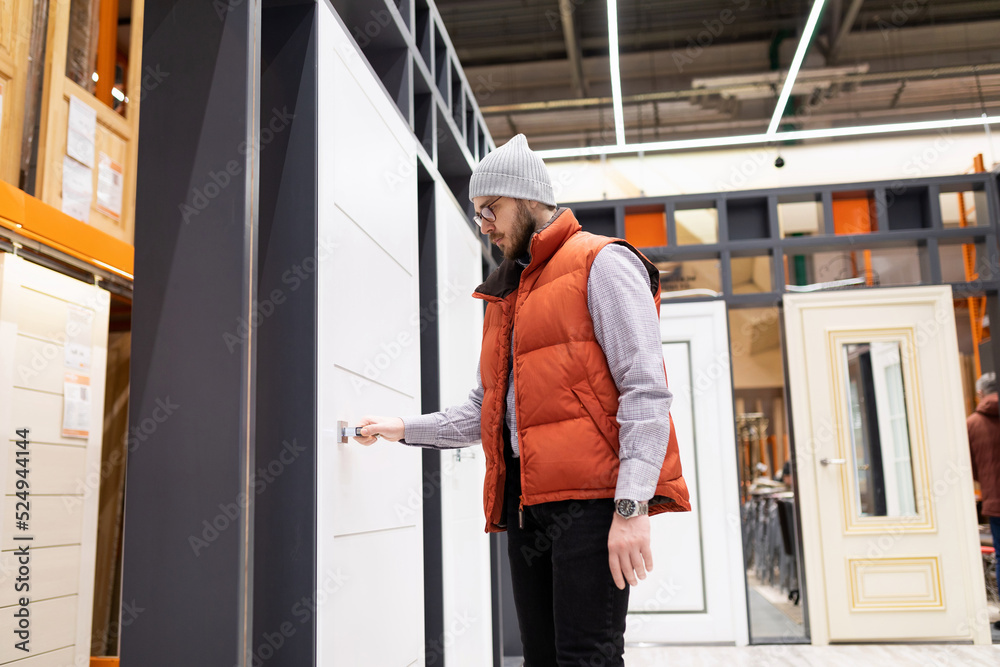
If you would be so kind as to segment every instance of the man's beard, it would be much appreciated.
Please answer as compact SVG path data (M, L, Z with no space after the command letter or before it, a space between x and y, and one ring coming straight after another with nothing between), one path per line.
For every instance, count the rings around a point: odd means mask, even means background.
M512 231L506 235L505 246L502 250L505 258L509 260L516 260L527 254L529 249L532 236L535 230L536 223L526 205L522 200L516 200L517 208L517 215Z

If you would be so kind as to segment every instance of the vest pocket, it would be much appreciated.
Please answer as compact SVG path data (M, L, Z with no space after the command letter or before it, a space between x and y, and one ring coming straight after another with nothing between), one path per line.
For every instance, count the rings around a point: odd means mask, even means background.
M569 388L578 399L597 429L611 448L617 454L618 449L617 444L618 429L605 413L596 397L590 389L589 383L581 382Z

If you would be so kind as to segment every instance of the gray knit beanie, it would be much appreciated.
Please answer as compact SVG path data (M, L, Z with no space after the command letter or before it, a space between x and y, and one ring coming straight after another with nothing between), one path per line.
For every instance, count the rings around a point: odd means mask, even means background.
M551 206L556 205L553 189L548 171L541 158L530 149L524 134L517 134L506 143L485 156L475 168L470 180L469 199L481 196L502 196L539 202Z

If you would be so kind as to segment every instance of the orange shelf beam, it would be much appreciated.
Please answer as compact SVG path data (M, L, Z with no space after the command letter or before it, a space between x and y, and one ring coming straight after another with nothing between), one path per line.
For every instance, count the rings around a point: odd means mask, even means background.
M7 183L0 181L0 226L10 229L27 238L45 245L97 267L110 271L128 280L133 280L134 270L134 247L72 217Z

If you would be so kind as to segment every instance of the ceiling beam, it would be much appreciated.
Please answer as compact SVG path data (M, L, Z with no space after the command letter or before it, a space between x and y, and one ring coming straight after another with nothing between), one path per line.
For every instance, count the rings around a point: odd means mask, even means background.
M942 81L950 78L971 76L975 74L1000 74L1000 62L982 65L968 65L880 72L851 72L831 73L823 76L823 83L854 85L927 79ZM721 95L732 94L755 87L766 88L772 84L765 79L772 73L762 73L760 83L742 82L729 85L707 86L632 95L622 98L623 104L637 104L690 99L708 95ZM568 99L481 106L480 110L484 117L517 113L551 111L586 108L611 105L613 101L611 97L591 97L582 99ZM804 82L814 78L812 70L803 71Z
M835 62L839 49L843 42L844 37L849 34L860 10L863 0L852 0L838 31L831 44L827 54L827 59L830 64Z
M840 22L843 17L842 6L842 0L830 0L830 5L827 13L826 32L823 36L825 43L823 47L826 54L839 33Z
M583 61L578 32L578 28L574 19L575 6L572 0L559 0L559 7L565 45L570 67L571 80L578 97L582 98L589 96L589 88L583 73Z
M861 108L845 109L841 106L832 111L823 110L802 120L798 129L805 130L856 125L861 117L872 123L913 122L929 118L938 120L959 117L971 117L981 114L979 101L958 103L943 100L933 105L926 104L890 109L886 98L879 102L874 101ZM714 113L688 113L682 119L672 115L669 123L655 127L645 127L644 132L657 132L666 139L690 139L763 133L769 120L766 115L747 116L733 119ZM607 144L592 139L601 135L602 126L599 117L597 115L553 123L539 122L537 118L525 118L517 130L529 136L534 150L545 150L587 145ZM487 124L497 141L501 143L518 132L509 132L505 124L496 120ZM640 134L639 128L632 127L627 132L630 141L636 141ZM1000 97L992 97L991 101L994 105Z

